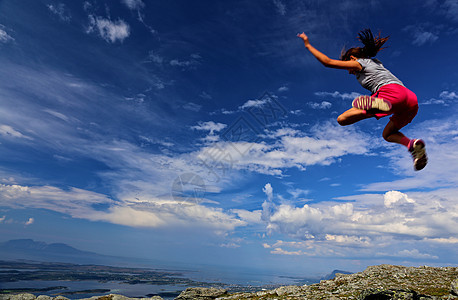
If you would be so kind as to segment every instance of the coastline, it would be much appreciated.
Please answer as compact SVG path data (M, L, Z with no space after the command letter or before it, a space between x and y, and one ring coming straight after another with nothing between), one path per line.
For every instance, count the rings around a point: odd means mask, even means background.
M229 293L226 289L210 287L202 287L188 288L181 292L175 299L180 300L187 300L191 299L204 300L218 299L223 300L248 299L252 300L269 299L358 299L362 300L377 299L416 299L421 300L432 299L436 300L443 299L458 299L458 267L409 267L389 265L370 266L362 272L351 274L336 274L335 278L311 285L295 286L284 286L271 290L252 292ZM0 295L0 300L61 300L72 299L60 296L54 297L40 295L38 297L32 294L23 294L11 295ZM144 299L159 300L164 298L156 295L149 295L152 297L133 298L112 294L86 298L93 300L111 300Z

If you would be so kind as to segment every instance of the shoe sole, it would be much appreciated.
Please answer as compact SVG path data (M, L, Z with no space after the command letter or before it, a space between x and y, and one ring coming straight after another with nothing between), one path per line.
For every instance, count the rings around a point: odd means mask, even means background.
M390 102L384 99L373 97L362 95L364 96L359 96L353 100L352 105L355 108L366 110L376 109L377 110L383 111L387 111L391 110L392 106Z
M428 161L425 149L425 145L423 141L421 140L416 140L413 145L413 147L414 151L419 152L420 157L415 159L414 160L414 170L417 171L421 170L426 166Z

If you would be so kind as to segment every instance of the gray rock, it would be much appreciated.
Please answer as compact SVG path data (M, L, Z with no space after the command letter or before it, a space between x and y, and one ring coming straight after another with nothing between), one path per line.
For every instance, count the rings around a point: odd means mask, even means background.
M116 294L110 294L104 297L104 298L108 296L109 297L111 297L111 300L124 300L133 299L122 295Z
M187 288L185 291L181 292L179 296L174 299L177 300L189 300L193 299L202 300L209 300L217 298L227 294L227 290L223 289L213 288Z
M40 295L35 299L38 300L52 300L53 298L49 296L45 295Z
M458 296L458 278L454 280L451 284L451 294L457 296Z
M12 294L4 295L0 295L0 300L34 300L36 299L35 295L28 293L22 293L20 294L15 294L17 295Z
M301 290L301 287L297 286L283 286L276 289L275 290L276 294L279 296L289 295L293 295L300 294Z
M401 289L395 290L396 289L384 290L370 289L363 292L358 299L363 300L415 300L420 299L418 295L415 291L411 290L405 290ZM432 299L428 297L427 299Z

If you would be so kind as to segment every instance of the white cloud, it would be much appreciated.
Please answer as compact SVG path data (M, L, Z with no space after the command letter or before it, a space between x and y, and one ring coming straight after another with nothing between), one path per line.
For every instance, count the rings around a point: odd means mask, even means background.
M89 218L93 220L108 221L112 223L129 226L140 227L203 227L225 232L230 231L239 226L246 226L245 222L225 213L221 209L215 208L211 208L201 205L172 201L160 201L156 202L153 198L146 202L139 202L135 205L123 206L115 206L110 208L108 212L94 214Z
M140 139L150 144L158 144L166 147L170 147L174 146L174 143L166 141L159 139L153 137L139 136Z
M30 137L25 135L8 125L0 125L0 135L6 137L10 137L24 139L32 140L34 139Z
M149 51L147 60L145 61L148 62L152 62L157 64L160 65L164 62L164 58L153 51Z
M273 189L270 183L267 183L263 189L263 191L266 195L268 197L268 201L272 201L273 199Z
M431 32L425 32L415 32L414 35L414 40L411 42L415 45L419 46L423 45L427 43L431 43L435 42L438 38L439 37L435 34Z
M175 199L161 198L123 198L115 201L104 195L76 188L70 188L66 190L50 186L32 186L8 185L0 184L0 205L17 209L24 208L36 208L52 210L78 218L96 221L103 221L133 227L154 227L158 228L181 227L201 227L210 229L216 232L225 232L230 231L239 226L245 226L246 222L237 218L231 214L225 213L222 209L208 207L194 203L180 201ZM97 210L92 207L96 205L103 205L108 208L104 210ZM31 217L25 225L32 224L35 220Z
M440 97L444 99L451 100L453 100L458 99L458 94L456 94L456 92L443 91L440 93Z
M265 249L274 249L269 251L271 254L280 255L297 256L301 255L308 256L326 256L331 257L342 256L342 254L336 251L330 247L319 245L309 240L307 241L287 241L279 240L271 245L266 243L262 244Z
M284 3L280 0L273 0L273 2L276 7L279 14L284 16L286 13L286 7Z
M411 250L402 250L395 253L377 253L378 256L386 256L401 257L411 259L433 259L435 260L439 258L438 256L425 253L419 253L421 252L417 249L413 249Z
M190 68L194 68L198 65L200 64L201 56L198 54L191 54L189 59L185 60L174 59L169 62L170 65L173 66L178 67L182 67L182 69Z
M289 91L289 87L285 86L280 86L282 87L278 88L278 92L284 92Z
M445 13L447 17L454 21L458 21L458 1L454 0L445 0L442 6L444 9Z
M266 222L269 222L270 219L275 206L273 203L273 189L270 183L267 183L262 190L266 194L267 198L267 200L262 203L261 221L262 220ZM268 227L268 233L272 232L271 231Z
M202 107L203 106L195 103L190 102L183 105L183 107L184 109L196 112L200 111Z
M397 255L398 256L410 258L423 259L438 259L439 257L437 256L424 253L420 253L420 251L416 249L412 249L414 250L403 250L398 252Z
M439 98L432 98L421 103L422 105L437 104L447 106L456 102L457 102L458 98L458 94L456 92L446 91L442 91L439 96Z
M250 143L245 141L235 142L220 142L210 147L203 148L198 152L213 152L211 148L227 154L231 159L232 163L231 168L238 169L244 169L254 172L279 176L283 175L283 169L290 168L297 168L304 171L307 165L329 165L338 161L342 156L350 154L364 154L369 153L370 146L368 137L352 128L344 128L335 124L330 122L326 122L312 127L309 133L292 130L282 130L269 134L273 141L270 145L266 142Z
M213 97L209 94L206 92L204 91L198 96L204 99L211 100Z
M254 224L261 223L261 210L251 211L246 210L242 209L234 209L230 212L237 214L240 219L248 223L249 224Z
M0 42L5 43L9 42L14 40L14 38L13 38L4 30L5 28L4 26L0 24Z
M1 218L0 216L0 222L1 224L4 220L5 222L6 216L2 216Z
M123 2L129 9L133 10L137 10L141 9L146 5L141 1L143 0L122 0L122 4Z
M454 237L449 237L451 238L425 238L424 241L437 243L444 244L458 244L458 238Z
M415 203L415 201L407 197L407 195L402 193L398 191L390 191L384 194L384 203L386 207L390 207L394 205L394 204L403 203Z
M289 112L290 114L295 115L302 115L304 114L302 110L298 109L299 110L294 110Z
M272 254L287 255L294 255L294 256L298 255L302 255L306 254L305 252L298 250L300 251L288 251L278 247L271 251Z
M70 12L66 9L65 4L61 3L55 4L57 5L49 4L47 5L48 9L54 14L58 16L61 21L68 22L71 20L71 16Z
M50 186L27 186L0 184L0 197L2 205L8 206L14 208L40 208L49 209L60 212L69 214L78 217L82 217L87 207L93 204L110 204L115 203L111 199L104 195L76 188L70 188L66 190Z
M413 26L413 25L406 26L403 30L411 34L413 38L412 43L412 44L417 46L421 46L427 43L433 44L438 38L438 35L430 31L424 30L423 27L427 25L421 24L421 25L417 25Z
M288 190L288 193L292 195L293 199L296 199L300 197L301 196L305 196L309 194L311 192L308 190L303 189L295 188L297 189L292 189Z
M228 242L230 243L226 243L220 244L220 247L227 248L233 248L231 249L239 248L240 246L240 245L233 242Z
M149 25L144 21L145 17L142 13L141 10L145 7L145 3L141 0L121 0L122 3L129 9L137 12L137 20L144 25L147 30L152 34L157 34L156 30Z
M295 207L291 204L274 205L266 224L266 232L271 233L281 233L299 240L291 242L277 241L277 243L264 245L265 248L271 248L276 249L271 253L289 255L309 255L316 256L339 255L346 256L351 255L354 248L360 249L361 257L382 253L382 248L393 253L393 248L404 247L410 243L415 243L420 247L428 250L430 243L452 244L458 242L455 237L458 233L458 205L456 201L457 188L429 192L412 192L407 194L396 191L390 191L383 194L363 195L358 195L341 198L354 201L340 204L323 202ZM397 251L396 256L424 259L438 259L437 255L424 254L421 248L409 251L404 248Z
M216 123L212 121L207 121L209 122L199 122L198 125L190 127L193 129L203 131L209 131L211 135L212 134L213 134L222 130L227 127L227 125L222 123Z
M362 244L370 245L370 238L366 236L356 236L340 235L326 234L325 236L325 240L334 242L338 244L344 244L348 246L351 245L355 245L359 246Z
M322 103L310 102L307 104L313 109L328 109L332 107L332 103L325 101L320 102Z
M87 33L91 33L95 31L107 42L115 43L117 41L121 42L130 35L130 29L129 25L122 20L112 21L108 19L99 16L89 15L90 24L87 30Z
M340 98L344 100L352 100L361 95L362 94L354 92L348 93L341 93L337 91L333 92L317 92L313 93L317 96L324 97Z
M262 99L260 100L249 100L243 104L243 105L238 108L243 109L244 109L252 107L261 107L268 102L268 99Z
M69 117L59 112L49 109L45 109L42 111L49 113L49 114L54 116L55 117L67 122L69 121Z

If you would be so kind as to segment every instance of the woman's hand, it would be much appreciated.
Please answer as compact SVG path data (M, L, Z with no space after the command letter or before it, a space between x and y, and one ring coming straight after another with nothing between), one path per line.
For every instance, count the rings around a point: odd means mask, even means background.
M297 36L303 40L305 45L311 44L309 42L308 36L303 32L304 33L297 34Z

